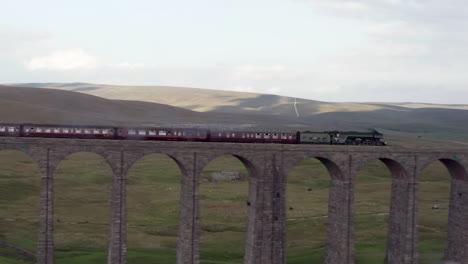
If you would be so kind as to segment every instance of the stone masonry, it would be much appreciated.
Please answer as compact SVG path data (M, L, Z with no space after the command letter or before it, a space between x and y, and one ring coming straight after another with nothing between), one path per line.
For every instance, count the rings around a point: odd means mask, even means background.
M289 171L302 160L316 158L324 164L330 173L330 181L327 236L324 260L325 264L354 264L354 235L353 231L354 201L354 183L357 173L366 163L379 159L391 170L392 178L391 202L388 226L386 264L418 264L416 220L417 216L417 202L416 197L419 175L430 163L440 160L451 173L451 185L447 248L444 256L447 263L468 264L468 149L411 149L391 147L256 144L189 142L141 141L19 138L0 138L0 150L16 150L24 152L36 161L42 173L40 223L37 258L39 264L54 264L54 258L54 172L59 163L69 155L78 152L92 152L102 156L106 160L113 171L111 218L109 230L108 264L127 264L127 238L126 208L127 172L139 159L148 154L159 153L167 155L176 162L182 173L180 205L180 216L177 251L177 264L199 264L200 217L199 208L199 190L200 174L209 162L219 156L230 155L237 157L246 167L249 173L249 206L244 259L244 264L286 264L286 182Z

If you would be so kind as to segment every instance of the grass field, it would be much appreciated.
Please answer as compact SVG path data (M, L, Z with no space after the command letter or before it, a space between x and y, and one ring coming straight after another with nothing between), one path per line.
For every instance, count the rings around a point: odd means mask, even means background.
M106 259L110 212L111 170L101 157L90 153L76 153L62 162L56 172L54 186L56 259L58 264L105 263ZM175 263L175 253L177 237L180 184L181 178L179 168L170 158L160 155L150 155L137 162L129 172L128 199L128 232L129 264L165 263ZM329 176L324 166L314 158L301 163L288 175L287 194L287 238L288 264L319 263L323 255L326 233ZM248 182L227 180L216 183L203 179L200 185L201 225L201 263L242 263L247 215ZM37 248L40 180L39 171L34 162L22 153L13 151L1 151L0 159L0 240L34 252ZM383 263L386 243L391 181L389 172L381 162L377 161L368 164L359 174L356 182L355 211L356 263ZM443 253L446 239L449 191L449 178L447 170L439 163L434 163L423 172L418 187L418 223L419 247L423 257L421 263L431 260L433 264ZM209 164L201 178L208 179L215 171L236 171L247 174L241 162L232 157L220 157ZM31 262L16 260L13 253L0 250L0 263L22 264ZM438 204L441 210L431 210L432 204Z

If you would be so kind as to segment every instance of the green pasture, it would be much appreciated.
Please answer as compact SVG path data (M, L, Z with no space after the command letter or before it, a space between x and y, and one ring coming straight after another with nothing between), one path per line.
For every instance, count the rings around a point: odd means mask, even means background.
M76 153L66 158L59 166L55 174L54 184L56 264L102 264L106 262L110 215L111 171L107 163L98 155L89 153ZM128 234L129 264L142 264L153 263L164 264L175 263L178 223L180 187L181 178L179 168L173 160L164 155L149 155L138 161L129 171L128 190ZM242 263L247 216L248 180L239 181L227 180L215 182L209 180L212 172L222 171L247 173L245 167L236 158L228 156L215 159L205 168L200 183L201 263ZM319 263L324 253L326 232L329 177L325 167L316 159L309 159L296 166L288 176L287 193L287 240L288 264ZM40 173L34 162L23 153L14 151L1 151L0 156L0 240L35 253L37 247L40 194ZM355 235L356 263L383 263L386 243L391 181L388 169L379 161L368 163L360 172L355 183ZM442 256L446 240L449 191L449 174L440 162L433 164L424 171L418 186L418 229L421 263L438 261ZM17 264L32 263L25 259L18 259L14 252L0 250L0 264ZM438 204L441 210L431 210L432 204Z

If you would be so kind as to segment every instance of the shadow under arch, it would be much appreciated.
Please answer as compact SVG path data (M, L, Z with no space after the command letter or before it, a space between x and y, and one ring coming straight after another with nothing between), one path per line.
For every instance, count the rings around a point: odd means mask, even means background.
M457 161L452 159L450 159L443 158L438 160L441 162L445 165L450 174L453 179L463 181L468 181L468 176L467 169Z
M315 160L313 159L320 161L321 163L327 170L331 179L343 181L347 180L346 179L342 171L334 160L327 157L317 156L312 156L308 157L305 157L297 160L293 162L290 166L286 168L285 172L285 176L290 174L292 169L299 165L301 163L308 160Z
M241 263L246 256L249 237L251 225L247 224L254 219L247 219L256 203L256 195L258 182L257 175L257 171L251 161L237 154L226 154L211 158L201 170L200 179L199 195L200 203L200 254L201 264L204 261L221 261L225 262L230 261L234 263Z
M440 245L441 239L445 239L439 235L438 249L432 249L440 251L434 256L440 259L457 263L463 263L468 261L468 245L465 240L468 236L468 229L465 227L468 222L468 192L468 176L467 169L459 161L449 158L438 158L428 162L422 166L420 180L421 182L424 176L424 172L430 176L431 171L428 170L435 167L438 160L443 165L450 176L450 188L447 181L444 183L444 174L442 173L434 180L442 182L438 188L432 190L431 197L437 196L442 201L433 212L440 214L432 217L433 221L432 225L436 228L444 229L446 223L446 228L447 240L442 242L445 246L445 251L442 255L441 251L444 250ZM418 195L419 200L424 200L424 196L425 187L430 189L430 186L425 186L420 182L420 191ZM420 213L424 213L427 206L420 209ZM425 247L422 251L428 250ZM445 178L447 178L447 173L445 173ZM445 191L445 195L441 192ZM417 231L421 232L421 228ZM446 210L448 207L448 213Z
M0 262L18 261L16 259L22 259L27 263L35 262L35 256L38 249L38 239L40 220L41 171L37 162L29 153L20 150L8 149L1 149L0 154L0 249L2 253L0 256Z
M291 264L298 263L319 263L323 262L328 232L326 227L328 224L328 214L330 210L329 200L331 195L330 186L333 185L332 181L344 181L343 173L336 163L327 158L321 157L310 157L296 162L288 171L286 175L286 212L287 218L286 222L287 234L286 244L287 256L287 262Z
M137 159L127 171L127 222L128 229L127 233L128 241L128 264L151 263L175 263L178 234L180 207L179 207L181 188L181 179L185 172L184 166L180 163L178 159L168 154L160 153L149 153Z
M386 158L379 158L379 160L383 162L389 170L391 174L392 179L407 179L408 177L407 171L406 170L399 162L392 159Z
M98 153L78 151L69 153L60 160L53 173L54 181L54 233L56 264L75 262L90 263L106 263L109 241L109 232L111 213L111 208L110 204L113 178L113 170L108 160Z

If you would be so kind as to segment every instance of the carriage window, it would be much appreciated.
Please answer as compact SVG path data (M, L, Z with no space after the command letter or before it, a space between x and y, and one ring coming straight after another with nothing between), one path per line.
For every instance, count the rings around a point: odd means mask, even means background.
M222 133L219 133L219 136L222 136Z
M183 134L181 135L186 136L186 132L185 131L181 133Z
M54 128L53 131L55 133L60 133L60 129L58 128Z
M102 132L104 134L108 134L109 130L108 132L108 129L103 129Z
M289 139L292 139L292 136L290 134Z
M94 129L93 132L95 134L100 134L100 133L99 129Z
M85 134L90 134L91 132L91 130L89 129L84 129Z
M166 131L164 131L160 130L159 133L159 135L161 135L165 136L166 135Z
M68 128L64 128L63 131L63 133L69 133L69 129Z
M15 130L15 128L13 127L9 127L8 130L8 132L14 132Z
M75 133L82 133L82 129L78 128L76 128L75 131Z
M46 128L45 131L46 133L50 133L51 131L51 129L50 128Z
M264 138L270 138L270 135L267 133L265 133L264 136Z
M235 133L232 133L232 137L235 137Z
M182 134L182 132L179 131L178 134L180 137Z
M245 138L246 137L245 133L242 133L242 138Z
M149 135L156 135L156 131L154 130L149 130Z
M128 134L131 135L136 135L136 131L132 129L130 129L129 131L128 129Z
M261 133L256 133L256 138L261 138Z
M146 135L146 130L139 130L138 133L140 135Z
M5 132L6 131L5 127L0 127L0 132Z
M227 132L226 135L226 137L230 138L228 137L230 137L230 133Z
M36 132L42 132L42 128L38 128L37 127Z
M275 139L278 139L278 134L273 134L273 138Z

